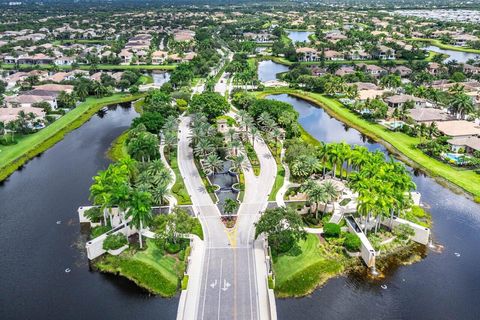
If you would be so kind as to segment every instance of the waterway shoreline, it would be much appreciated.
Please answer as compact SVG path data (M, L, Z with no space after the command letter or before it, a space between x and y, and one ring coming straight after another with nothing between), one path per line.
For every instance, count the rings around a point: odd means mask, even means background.
M124 95L122 94L100 99L84 102L85 110L82 112L75 115L65 123L55 122L51 125L34 134L42 134L46 136L38 143L30 145L18 156L11 159L7 159L0 169L0 182L4 180L30 160L53 146L64 138L66 134L80 127L96 113L105 106L115 104L129 102L138 99L144 95ZM82 103L70 112L74 112L78 108L82 108ZM27 143L30 141L22 141L18 144ZM64 117L69 116L68 112ZM62 120L61 117L57 122ZM47 133L43 131L47 129Z
M371 131L357 123L354 122L347 119L328 105L312 97L310 97L308 92L300 91L287 88L277 88L263 91L257 93L258 97L263 98L269 95L280 94L288 94L307 101L315 105L324 109L329 115L364 134L375 141L381 144L392 154L400 160L413 168L426 173L437 181L441 185L458 194L464 194L469 199L479 202L480 200L480 191L476 191L472 186L471 191L459 185L429 168L426 167L415 160L410 158L389 142L386 141Z

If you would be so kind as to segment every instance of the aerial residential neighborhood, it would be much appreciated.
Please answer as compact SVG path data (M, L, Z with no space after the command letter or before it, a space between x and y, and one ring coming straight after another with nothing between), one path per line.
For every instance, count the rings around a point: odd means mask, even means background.
M480 2L437 0L426 3L411 1L243 1L237 3L181 1L34 1L0 2L0 218L1 260L0 319L14 319L252 319L479 319L478 290L480 187Z

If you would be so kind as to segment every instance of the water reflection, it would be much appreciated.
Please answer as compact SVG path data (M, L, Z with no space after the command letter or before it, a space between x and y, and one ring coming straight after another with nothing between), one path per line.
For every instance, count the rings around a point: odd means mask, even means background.
M79 205L88 203L89 189L93 176L98 170L106 168L109 162L105 157L105 152L115 138L129 126L133 118L137 116L133 108L122 105L121 109L117 107L110 108L102 119L97 115L78 129L70 133L60 142L42 154L28 162L21 171L17 171L0 186L0 251L2 255L0 262L0 319L113 319L136 318L140 314L147 320L162 317L171 319L175 317L178 299L162 299L148 295L129 280L90 271L84 249L85 235L81 233L76 210ZM70 268L72 272L66 273L65 268Z
M288 67L278 63L276 63L270 60L266 60L264 61L260 61L258 65L258 77L261 82L271 81L277 79L277 74L280 73L288 71L289 69Z
M287 30L288 36L294 43L297 42L310 42L309 38L309 35L313 34L313 32L307 31L301 31L289 30L288 32Z
M425 47L426 50L433 51L438 53L445 54L449 55L449 57L443 61L447 62L455 60L460 63L465 63L470 59L477 60L475 59L480 59L480 55L478 54L471 53L444 49L434 46L429 46Z

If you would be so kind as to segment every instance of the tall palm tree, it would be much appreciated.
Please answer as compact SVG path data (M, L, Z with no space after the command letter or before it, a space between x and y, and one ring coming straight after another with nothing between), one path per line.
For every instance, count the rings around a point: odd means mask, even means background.
M218 171L222 168L223 164L222 160L219 158L217 154L213 153L211 154L209 154L204 160L204 164L203 162L206 171L208 171L214 173Z
M139 234L140 248L143 248L142 233L144 226L149 224L152 218L151 211L152 198L151 194L147 192L137 191L133 191L130 198L129 203L129 209L127 212L127 216L132 218L131 223L139 230Z
M310 202L314 203L315 205L315 215L316 219L318 219L318 215L320 204L321 203L325 203L328 199L323 186L319 184L312 180L308 180L307 182L302 185L300 190L306 194ZM322 218L324 213L322 211Z
M333 202L337 199L339 195L339 191L336 188L332 181L327 180L322 184L326 199L326 205L327 205L333 201Z
M213 144L207 139L203 139L199 140L195 147L193 151L194 151L195 156L205 158L211 153L213 152L214 148Z

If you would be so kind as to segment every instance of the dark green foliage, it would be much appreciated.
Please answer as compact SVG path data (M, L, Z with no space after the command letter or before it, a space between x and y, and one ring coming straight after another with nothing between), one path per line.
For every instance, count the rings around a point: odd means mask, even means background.
M324 226L323 230L324 232L324 236L328 238L331 237L339 237L340 233L340 226L334 223L326 223Z
M103 243L103 249L106 250L113 250L118 249L127 244L128 242L125 236L121 233L113 235L113 234L107 236Z
M360 248L361 242L359 238L356 234L350 233L346 233L345 236L344 245L347 250L351 252L358 251Z

